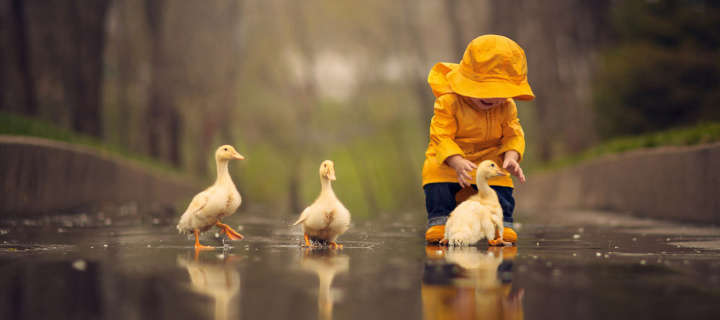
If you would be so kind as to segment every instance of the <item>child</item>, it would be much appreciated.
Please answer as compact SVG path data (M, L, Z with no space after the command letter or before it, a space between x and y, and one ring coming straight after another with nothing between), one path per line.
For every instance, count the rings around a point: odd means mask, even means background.
M493 160L505 170L525 183L525 177L520 166L525 147L524 134L517 117L517 110L514 99L528 101L535 99L527 80L527 66L524 52L518 44L506 37L495 35L484 35L473 40L468 46L460 64L448 63L438 63L430 71L428 81L436 99L430 129L430 140L422 173L428 218L427 243L437 243L443 238L447 219L456 206L455 196L463 187L470 186L477 190L474 181L476 165L485 160ZM504 235L503 240L516 243L517 235L513 228L512 214L514 209L513 184L511 177L507 175L490 179L488 183L496 192L503 210Z

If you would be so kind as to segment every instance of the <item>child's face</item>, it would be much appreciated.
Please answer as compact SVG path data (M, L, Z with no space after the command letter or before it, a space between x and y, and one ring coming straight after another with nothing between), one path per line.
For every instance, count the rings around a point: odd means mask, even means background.
M503 103L508 99L504 98L475 98L469 97L470 100L477 106L481 109L483 110L487 110L492 108Z

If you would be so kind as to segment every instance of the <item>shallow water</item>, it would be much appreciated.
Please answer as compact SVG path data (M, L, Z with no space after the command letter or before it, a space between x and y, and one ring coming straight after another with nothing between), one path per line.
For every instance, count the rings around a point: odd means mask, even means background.
M345 248L302 248L300 229L281 219L267 219L257 215L237 214L226 221L247 238L232 243L211 232L200 239L203 244L217 246L216 250L193 250L193 240L176 233L171 216L146 219L111 217L68 218L64 221L5 221L0 230L0 309L3 319L459 319L715 319L720 312L720 230L712 228L696 228L596 213L573 212L525 216L519 230L520 240L516 247L489 248L485 245L467 248L452 248L424 245L422 222L407 219L358 222L338 240Z

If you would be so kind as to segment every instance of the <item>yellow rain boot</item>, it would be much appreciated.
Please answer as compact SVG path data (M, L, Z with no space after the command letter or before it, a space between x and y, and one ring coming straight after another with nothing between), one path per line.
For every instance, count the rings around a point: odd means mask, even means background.
M503 231L503 240L509 242L515 245L518 239L517 233L511 228L505 227ZM496 229L496 233L495 238L499 238L499 233Z
M425 238L427 243L433 243L433 244L437 243L444 238L445 229L445 225L435 225L437 226L430 227L426 232Z

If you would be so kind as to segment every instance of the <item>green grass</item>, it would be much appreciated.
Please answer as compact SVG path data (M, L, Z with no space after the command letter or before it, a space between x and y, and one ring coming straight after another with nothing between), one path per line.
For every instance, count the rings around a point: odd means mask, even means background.
M143 165L166 172L176 173L180 173L180 170L162 162L155 160L150 157L136 154L117 146L111 145L101 140L81 135L66 129L60 128L49 122L28 117L22 115L4 112L0 112L0 135L9 135L38 137L91 147L101 152L119 155L123 158L132 160Z
M597 158L604 155L612 154L637 149L658 147L665 146L687 146L711 143L720 142L720 122L712 122L708 123L702 123L694 127L686 128L678 128L636 136L623 137L603 142L587 150L578 154L561 157L543 165L531 168L530 172L538 172L554 170Z

